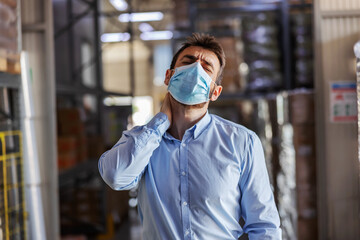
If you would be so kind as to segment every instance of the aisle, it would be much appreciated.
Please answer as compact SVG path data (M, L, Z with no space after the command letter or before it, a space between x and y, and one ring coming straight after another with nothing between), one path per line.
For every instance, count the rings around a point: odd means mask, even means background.
M132 208L129 211L128 217L120 227L115 235L115 236L114 240L142 240L142 230L140 220L138 215L136 209Z

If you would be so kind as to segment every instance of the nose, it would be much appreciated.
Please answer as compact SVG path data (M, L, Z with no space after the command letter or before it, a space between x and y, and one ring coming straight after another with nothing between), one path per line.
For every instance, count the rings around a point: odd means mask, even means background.
M204 69L205 65L205 62L200 59L198 59L194 62L198 62Z

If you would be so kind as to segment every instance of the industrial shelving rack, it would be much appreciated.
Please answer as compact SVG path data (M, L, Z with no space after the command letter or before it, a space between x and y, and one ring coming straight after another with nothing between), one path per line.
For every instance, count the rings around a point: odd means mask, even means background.
M66 34L68 39L69 50L70 54L68 56L68 64L70 68L70 79L57 79L56 90L58 96L62 96L70 98L76 98L83 95L88 94L95 96L97 101L99 114L95 120L97 124L97 131L99 134L103 133L101 115L103 108L103 98L107 96L131 96L133 91L129 93L125 93L113 92L104 90L102 82L102 54L100 38L100 19L103 15L99 9L100 0L78 0L77 2L84 4L87 7L81 13L73 13L74 10L73 1L69 0L66 3L68 23L59 29L55 29L56 31L54 35L55 42L62 36ZM75 69L73 61L74 43L74 26L80 21L86 18L93 18L94 46L94 50L93 48L94 55L89 62L84 63L80 67ZM79 77L81 71L91 66L95 66L96 83L94 87L88 87L81 83L81 77ZM60 186L62 181L66 181L73 176L64 172L64 174L60 175ZM93 166L94 165L91 160L89 165ZM77 105L80 102L74 101Z
M23 240L28 238L28 210L26 205L24 172L23 137L22 112L23 105L21 101L22 87L21 75L17 72L0 72L0 239L8 240L12 239L19 240ZM10 10L12 14L16 14L16 19L11 20L11 24L15 21L15 25L11 26L17 31L16 40L17 51L16 54L18 56L21 49L21 23L19 19L20 13L19 0L9 2L14 9ZM9 70L9 63L7 59L7 53L4 57L0 55L2 62L7 62L7 68L5 71ZM16 53L11 50L12 56ZM7 49L0 49L7 51Z
M222 18L224 14L240 18L246 16L256 13L265 12L276 12L281 26L279 39L282 47L281 50L282 59L281 59L283 79L282 87L278 90L290 90L295 88L293 73L294 68L293 57L293 45L291 37L290 20L290 11L296 9L312 9L313 5L305 0L298 1L297 3L292 3L288 0L269 0L271 1L263 0L252 1L250 0L212 0L208 1L198 0L188 0L189 25L187 29L176 29L174 33L174 40L176 41L183 40L192 33L199 31L196 24L198 18L205 14L210 14L214 18ZM242 91L236 92L224 92L220 97L220 99L228 100L235 99L243 99L256 98L265 94L263 93L253 93ZM219 30L208 32L217 37L228 37L239 35L236 31L227 29L225 30ZM241 5L235 7L229 5L232 3L241 3ZM211 7L211 4L221 4L221 7ZM273 92L268 93L273 95Z
M19 131L12 131L0 132L0 163L2 172L1 187L1 214L0 214L2 221L1 231L5 239L26 239L26 212L25 207L24 186L23 169L22 146L22 133Z
M295 63L294 60L294 46L291 29L291 13L295 11L299 12L312 10L313 6L312 1L301 0L297 1L283 0L257 0L253 1L249 0L188 0L188 9L189 23L187 28L176 29L174 33L174 38L173 45L175 50L177 43L182 41L193 32L202 32L197 23L200 18L204 15L210 15L212 20L217 19L222 20L222 18L230 16L240 19L244 17L259 13L272 12L276 14L280 30L278 36L278 40L280 43L282 83L279 89L262 92L253 92L242 90L231 92L223 92L218 101L210 104L209 111L217 112L217 109L222 109L225 115L230 115L225 117L232 117L238 111L237 107L239 102L243 101L252 102L258 104L262 101L277 102L276 98L279 97L287 102L287 97L283 99L283 94L286 95L297 88L294 78ZM217 27L215 31L209 31L208 33L216 37L238 37L242 34L237 30L227 28L223 29ZM279 204L279 199L277 199L281 194L277 186L276 173L280 173L280 165L276 163L269 170L269 177L271 178L274 188L275 201ZM284 207L281 217L285 216L288 220L294 217L292 212L284 214ZM313 92L313 88L308 88L303 91ZM289 225L283 230L293 230ZM227 113L225 109L235 108ZM247 236L243 235L240 239L247 239ZM291 233L285 231L285 237ZM265 140L264 145L270 144ZM296 229L296 224L292 223L294 228ZM234 7L233 3L239 4Z
M103 101L105 97L112 96L133 96L134 88L134 66L133 57L131 60L131 93L121 93L104 90L102 78L102 48L100 40L101 30L101 18L106 16L100 10L100 0L77 0L79 1L66 0L65 4L67 20L65 25L57 26L55 21L54 37L55 47L62 39L60 38L66 38L67 46L67 64L70 74L64 79L56 77L56 94L59 105L59 99L67 102L65 107L83 107L82 96L89 95L97 100L96 114L94 114L88 119L95 128L91 132L104 137L104 115L105 107ZM90 182L95 181L99 192L98 204L102 210L101 218L97 222L103 224L92 224L80 221L74 215L74 219L69 219L77 226L73 228L66 227L61 229L61 234L82 234L90 236L94 236L104 232L106 228L106 187L103 181L101 181L97 166L97 159L86 159L85 161L77 164L65 170L59 171L59 179L60 201L62 196L69 196L68 189L80 189L86 186ZM75 46L77 24L84 20L91 21L92 47L93 56L80 66L76 66L74 58L77 50ZM88 68L94 68L95 82L94 86L85 86L82 81L81 72ZM57 64L59 70L62 67Z
M27 239L27 212L25 207L23 155L22 140L22 134L20 122L20 103L19 103L21 87L20 75L16 74L0 73L0 100L3 104L0 104L0 112L2 121L0 123L0 211L0 235L2 239ZM4 103L8 103L7 109L3 109Z

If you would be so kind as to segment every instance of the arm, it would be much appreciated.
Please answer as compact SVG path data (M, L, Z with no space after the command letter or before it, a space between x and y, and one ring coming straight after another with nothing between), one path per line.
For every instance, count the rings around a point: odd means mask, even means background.
M275 204L273 194L270 187L269 179L266 167L262 145L258 137L254 134L249 136L248 149L241 167L243 175L239 183L242 194L241 203L242 217L245 219L244 232L248 234L250 240L259 239L281 239L280 219Z
M122 136L118 142L114 145L112 149L104 153L99 159L98 166L100 174L105 182L112 188L116 190L124 190L133 188L138 182L142 174L148 163L153 152L159 145L163 135L169 127L170 123L166 114L160 112L146 125L134 128L128 131L124 131Z
M151 157L153 152L159 145L163 135L170 126L172 117L171 108L169 97L168 93L165 98L160 111L146 126L136 127L129 131L124 131L122 136L112 149L104 153L99 159L98 166L100 174L105 182L112 188L116 190L125 190L133 188L137 184Z

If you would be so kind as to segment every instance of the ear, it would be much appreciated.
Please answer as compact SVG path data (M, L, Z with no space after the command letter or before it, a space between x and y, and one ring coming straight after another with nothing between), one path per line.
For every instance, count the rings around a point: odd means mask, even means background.
M210 100L212 101L216 101L220 95L222 91L222 87L221 85L217 86L215 84L215 90L214 90Z
M172 78L173 72L171 69L167 69L166 72L164 83L167 87L168 86L171 76Z

